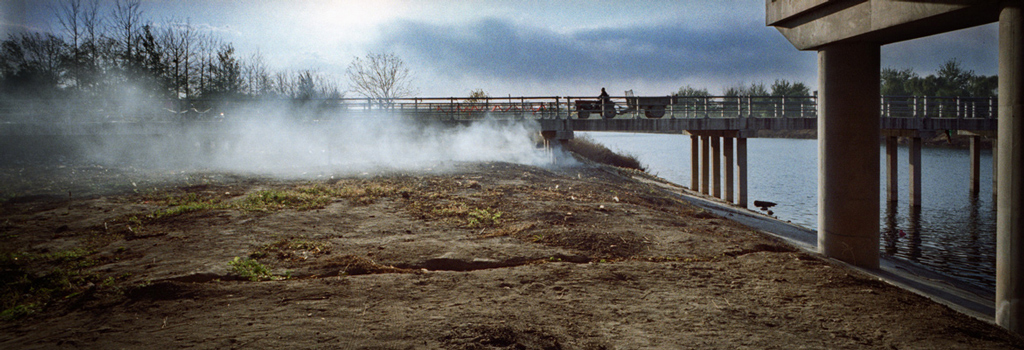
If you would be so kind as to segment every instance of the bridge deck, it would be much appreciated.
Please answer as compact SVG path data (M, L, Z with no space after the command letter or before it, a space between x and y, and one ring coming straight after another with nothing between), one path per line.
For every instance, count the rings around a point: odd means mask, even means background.
M305 116L298 120L307 123L322 123L355 118L386 118L399 116L415 120L453 125L471 123L482 119L513 120L538 120L543 130L564 131L611 131L669 133L714 130L801 130L817 128L816 96L782 97L778 96L636 97L611 97L604 102L586 97L529 97L472 99L464 98L412 98L378 101L363 99L334 99L306 101L298 104L294 101L227 101L179 100L126 103L122 101L75 100L43 101L0 101L0 135L164 134L200 128L205 133L223 132L233 122L256 122L272 116L301 111ZM886 97L880 99L881 129L996 131L996 101L992 98Z

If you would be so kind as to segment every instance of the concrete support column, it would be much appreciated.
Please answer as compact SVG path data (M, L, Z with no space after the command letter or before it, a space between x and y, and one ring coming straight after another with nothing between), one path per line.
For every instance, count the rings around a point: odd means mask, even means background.
M879 107L880 45L870 43L845 43L825 46L818 51L819 118L818 125L819 145L818 214L818 247L823 254L865 268L878 268L879 264L880 166L879 162L880 114Z
M970 159L969 192L970 196L974 198L978 196L980 189L980 170L981 144L980 146L981 137L973 134L970 138Z
M919 136L911 137L911 142L909 152L909 169L910 185L909 187L910 207L917 207L921 206L921 174L922 170L921 165L921 158L922 140Z
M886 150L887 200L889 202L898 202L898 136L886 136Z
M747 141L745 137L738 137L736 140L737 179L738 195L738 205L743 208L747 207Z
M1004 1L999 17L998 132L998 181L998 192L996 204L996 278L995 319L998 324L1017 334L1024 334L1024 219L1022 201L1024 197L1024 4L1018 1Z
M724 168L724 198L727 202L732 203L734 199L734 162L733 137L723 137L723 148L725 161Z
M699 136L692 134L690 135L691 145L691 182L690 189L694 191L699 191L699 186L700 181L699 175L700 171L699 166L700 166L699 159L700 155L699 150L700 150L699 143Z
M712 195L717 198L721 198L721 156L720 137L716 136L712 136L710 141L711 145L712 183Z
M709 194L709 184L710 180L709 175L710 151L709 148L710 140L709 136L703 135L705 136L701 136L701 188L700 192L705 195Z

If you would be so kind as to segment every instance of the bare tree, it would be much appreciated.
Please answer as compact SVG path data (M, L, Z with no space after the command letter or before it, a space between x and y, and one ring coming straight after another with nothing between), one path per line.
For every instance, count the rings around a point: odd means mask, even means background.
M352 86L351 90L356 93L375 100L383 107L391 106L390 99L404 97L414 93L411 84L412 80L410 71L402 60L393 53L368 53L365 58L356 58L348 67L346 72Z
M68 36L71 41L71 44L76 50L84 33L83 22L83 5L81 0L60 0L54 9L58 22L63 30Z
M195 77L197 85L192 88L193 92L198 91L207 91L212 77L212 68L216 64L218 49L224 44L221 40L213 35L209 32L198 32L196 35L194 53L196 57L192 60L195 67L191 69ZM186 57L193 56L187 53Z
M133 41L137 38L142 19L142 12L139 0L119 0L115 2L112 12L112 16L115 39L120 40L125 49L124 55L126 60L132 60L132 55Z
M80 71L80 64L82 60L80 45L85 34L84 21L84 6L81 0L60 0L54 9L58 22L70 41L71 54L68 60L71 68L70 85L75 87L79 87Z
M190 98L193 90L191 86L192 68L196 61L196 54L200 35L187 19L183 21L171 17L161 36L161 43L167 50L166 60L173 84L175 98Z
M96 61L99 59L98 54L98 48L101 35L100 31L103 25L104 18L100 16L100 4L99 0L87 0L82 13L81 20L84 32L85 45L89 55L89 60Z
M242 63L244 89L245 93L255 96L265 96L271 93L272 87L272 79L263 55L258 51L250 55L250 57Z

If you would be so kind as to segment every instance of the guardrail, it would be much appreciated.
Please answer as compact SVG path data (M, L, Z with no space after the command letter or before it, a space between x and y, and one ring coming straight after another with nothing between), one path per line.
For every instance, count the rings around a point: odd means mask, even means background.
M0 122L13 123L40 122L180 121L189 120L214 120L222 118L258 118L276 115L286 115L297 118L327 119L359 114L370 115L402 114L425 119L452 120L469 120L486 118L515 119L613 118L617 119L702 118L817 118L817 96L703 96L697 97L655 96L651 97L617 96L602 100L589 96L552 96L474 98L458 97L430 98L401 98L382 100L350 98L296 100L292 99L178 100L143 99L85 99L23 100L11 99L0 101ZM893 118L927 118L994 119L997 115L996 98L884 96L880 100L881 116Z

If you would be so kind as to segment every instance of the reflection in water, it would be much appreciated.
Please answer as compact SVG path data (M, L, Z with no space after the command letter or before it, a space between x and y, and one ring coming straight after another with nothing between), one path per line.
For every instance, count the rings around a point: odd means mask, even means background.
M891 201L886 203L885 224L885 230L883 233L883 243L885 255L902 257L915 262L920 262L922 255L922 244L924 233L922 229L921 218L921 207L910 206L908 212L908 221L904 229L899 226L899 211L898 213L899 202Z
M886 206L885 222L883 236L884 251L886 255L895 256L898 250L897 245L898 239L905 235L905 233L897 227L898 219L897 213L898 206L898 202L894 201L887 201Z
M981 255L980 242L981 230L979 222L980 220L980 206L977 196L972 196L970 200L969 211L967 226L966 225L970 244L968 248L970 252L967 256L969 260L974 263L982 263Z
M919 262L921 258L922 249L922 237L924 233L922 230L921 219L921 206L909 206L908 220L909 230L908 234L909 242L909 260L916 262Z

